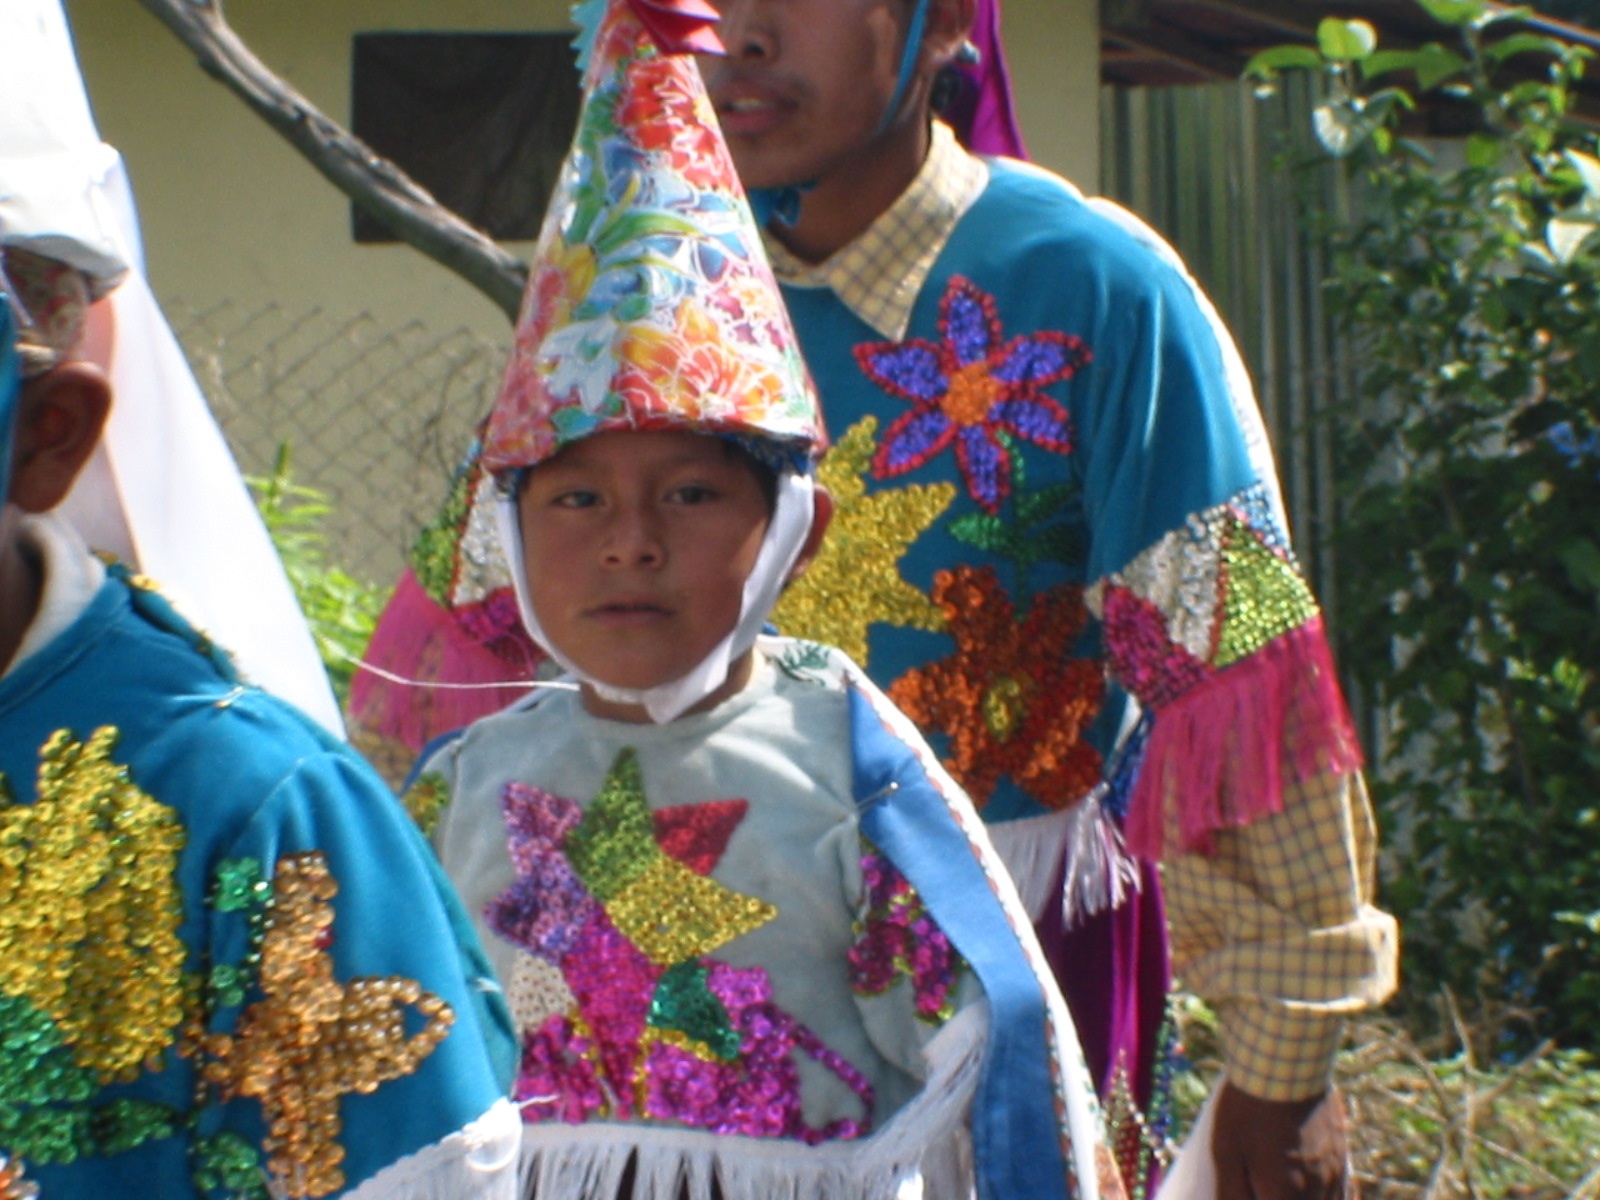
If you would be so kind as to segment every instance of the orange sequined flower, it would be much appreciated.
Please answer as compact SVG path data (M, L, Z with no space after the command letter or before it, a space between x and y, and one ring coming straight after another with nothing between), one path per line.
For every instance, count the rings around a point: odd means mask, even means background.
M1002 776L1008 776L1025 792L1046 808L1064 809L1084 797L1101 778L1101 757L1082 737L1100 708L1104 693L1103 671L1097 660L1070 658L1070 649L1088 619L1079 586L1060 585L1034 595L1028 616L1018 622L1011 601L991 568L962 567L936 575L933 598L945 614L956 648L954 655L907 673L892 685L888 695L926 731L949 738L948 767L980 808L987 802Z

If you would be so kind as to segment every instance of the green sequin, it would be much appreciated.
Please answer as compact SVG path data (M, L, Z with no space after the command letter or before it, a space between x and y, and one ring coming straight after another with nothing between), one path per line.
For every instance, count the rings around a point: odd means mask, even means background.
M231 1200L269 1200L260 1153L249 1141L234 1133L225 1132L217 1135L195 1137L191 1151L191 1175L198 1190L221 1193Z
M439 772L428 772L419 776L403 795L402 804L424 836L431 836L450 801L449 781Z
M238 912L265 904L270 896L270 889L259 861L251 856L237 859L225 860L217 867L211 901L217 912Z
M1214 663L1220 668L1254 653L1273 640L1317 617L1319 609L1308 587L1292 563L1273 551L1245 523L1232 519L1222 541L1222 567L1227 583L1221 628Z
M634 751L625 748L617 757L598 795L587 809L580 824L567 835L564 847L575 872L594 896L605 904L641 875L661 853L645 797L641 772Z
M658 981L649 1012L648 1023L652 1028L679 1032L705 1048L709 1055L723 1061L734 1061L740 1049L741 1035L732 1025L725 1005L708 988L709 969L697 963L685 963L667 969Z

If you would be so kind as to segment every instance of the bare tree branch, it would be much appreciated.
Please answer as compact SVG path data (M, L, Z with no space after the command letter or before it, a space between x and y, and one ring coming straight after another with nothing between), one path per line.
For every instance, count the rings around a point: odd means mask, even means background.
M380 156L329 117L259 60L227 24L218 0L138 0L196 55L202 68L233 92L302 154L328 181L408 244L440 263L486 295L513 321L516 317L526 276L525 265L443 205L390 161Z

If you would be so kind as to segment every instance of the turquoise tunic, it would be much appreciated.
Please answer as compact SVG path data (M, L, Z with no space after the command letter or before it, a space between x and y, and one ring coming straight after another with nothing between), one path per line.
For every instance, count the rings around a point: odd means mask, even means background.
M336 1194L470 1126L502 1098L513 1055L508 1019L458 905L409 817L361 760L291 708L236 679L228 662L153 592L115 567L87 608L63 634L0 680L0 1151L22 1165L48 1198L261 1195L267 1173L290 1195Z

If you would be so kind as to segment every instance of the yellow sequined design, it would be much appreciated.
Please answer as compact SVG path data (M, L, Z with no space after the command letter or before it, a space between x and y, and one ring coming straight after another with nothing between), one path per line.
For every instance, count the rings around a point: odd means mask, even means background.
M260 1101L269 1131L263 1143L270 1171L291 1197L320 1197L342 1189L339 1104L345 1094L374 1092L380 1084L411 1074L444 1038L455 1017L449 1006L411 979L396 977L359 978L343 985L334 979L328 947L334 917L330 902L339 889L320 852L307 852L283 858L277 865L260 954L259 987L264 996L241 1013L234 1035L208 1034L202 1046L209 1058L203 1077L226 1099L248 1095ZM410 1006L425 1019L423 1029L407 1037L405 1009Z
M423 773L402 795L402 804L425 836L431 836L450 800L448 783L443 775L437 772Z
M1221 539L1221 576L1225 594L1214 664L1220 668L1254 653L1274 639L1305 624L1320 614L1317 603L1291 558L1274 550L1246 523L1230 514Z
M0 992L25 999L52 1018L73 1050L74 1061L106 1083L131 1079L175 1042L185 1020L184 947L178 935L183 911L174 873L185 834L173 811L139 789L110 755L118 737L115 728L102 727L81 743L65 730L54 734L42 749L35 803L16 806L0 786Z
M802 577L789 587L774 610L773 621L784 634L835 645L864 667L868 660L867 627L874 622L937 631L944 629L944 614L929 597L900 577L896 564L909 546L939 519L955 498L956 488L949 484L915 485L867 494L865 481L875 447L876 419L868 417L849 429L828 454L819 468L819 480L832 495L836 512L821 551Z

